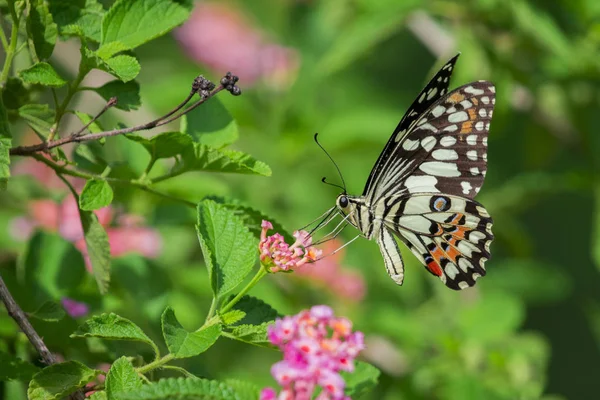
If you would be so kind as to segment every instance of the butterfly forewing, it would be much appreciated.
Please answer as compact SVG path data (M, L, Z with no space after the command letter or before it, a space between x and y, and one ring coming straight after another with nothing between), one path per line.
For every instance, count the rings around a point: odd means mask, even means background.
M442 96L447 94L450 80L454 66L460 54L459 53L447 62L436 74L429 82L413 102L399 123L394 132L381 153L366 183L363 195L366 195L370 188L374 177L380 175L383 167L387 160L391 157L397 142L395 139L398 135L405 135L409 128L424 112Z
M397 134L394 140L398 141L392 157L388 159L379 177L374 178L376 184L366 196L374 203L391 193L406 192L410 193L429 192L437 192L460 195L473 198L480 189L487 169L487 138L495 101L495 87L487 81L478 81L459 87L441 98L424 112L405 136Z

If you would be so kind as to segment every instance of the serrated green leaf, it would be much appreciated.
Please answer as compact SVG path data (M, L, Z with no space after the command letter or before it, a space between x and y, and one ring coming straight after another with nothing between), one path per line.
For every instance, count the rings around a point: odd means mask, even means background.
M210 200L204 200L198 204L198 222L196 226L201 247L209 274L214 295L220 297L228 293L241 283L251 271L257 259L257 241L244 225L240 219L224 207Z
M195 356L205 351L213 345L219 337L221 333L221 326L218 322L212 325L205 326L194 332L189 332L185 330L177 320L172 308L167 307L161 318L162 330L164 338L170 353L176 358L183 358Z
M229 328L224 336L247 343L265 347L273 347L268 339L268 326L272 324L272 322L266 322L259 325L237 325Z
M57 25L54 23L53 18L49 11L47 3L43 0L30 0L30 12L27 17L27 32L33 43L37 55L40 60L48 59L52 53L57 39L58 33Z
M221 382L195 378L169 378L167 379L162 379L157 382L148 385L144 385L137 391L125 394L119 400L242 400L237 394L234 389Z
M39 371L39 368L30 363L7 353L0 351L0 381L5 381L16 380L26 382L30 381L33 375Z
M236 141L238 137L238 126L228 111L223 105L218 98L214 98L186 114L187 120L186 132L193 138L195 142L207 145L217 149Z
M357 361L355 363L355 370L351 373L343 371L341 374L346 383L345 392L346 395L352 398L359 398L372 390L378 383L378 379L380 375L380 371L369 363Z
M97 216L92 212L79 209L80 217L84 233L84 237L87 249L87 253L91 263L93 272L101 294L105 294L107 292L110 280L110 247L107 234L104 228L99 222Z
M112 41L114 42L107 43L97 50L96 53L98 56L104 60L106 60L112 57L118 53L123 52L130 49L124 44L118 41Z
M86 169L100 175L105 169L108 164L104 157L103 150L103 146L99 143L94 141L90 141L86 143L81 143L75 147L75 150L72 155L74 161L79 168Z
M239 310L245 312L245 317L236 325L259 325L263 323L273 321L281 316L273 307L261 300L252 296L247 295L242 297L234 306L234 310Z
M36 84L53 87L61 87L67 83L54 69L51 65L45 62L39 62L26 69L19 71L19 76L25 83Z
M51 0L49 4L50 11L58 28L60 34L64 36L75 36L89 39L99 43L101 36L101 23L104 12L102 5L96 0Z
M46 104L26 104L18 109L18 115L26 121L31 128L44 137L47 137L54 121L55 111Z
M41 305L38 309L28 315L31 317L49 322L55 322L60 320L65 317L66 314L65 311L61 305L55 302L51 301L47 301Z
M283 235L287 243L293 243L295 239L280 223L258 210L243 203L238 200L215 196L209 196L205 199L209 199L221 204L233 212L242 219L244 223L255 236L255 237L260 238L262 220L266 220L272 223L273 227L273 231Z
M87 181L79 197L79 205L82 210L89 211L97 210L101 208L109 206L112 202L113 198L113 191L110 185L104 180L91 179Z
M138 341L146 343L154 347L153 341L135 324L131 321L116 314L112 313L104 313L96 316L89 319L77 329L78 330L69 336L73 338L95 337L112 340L119 340Z
M61 399L94 379L101 371L94 370L77 361L69 361L63 363L55 364L47 367L34 375L29 385L27 393L30 400L50 400Z
M271 176L271 169L264 163L253 158L249 155L241 152L230 150L218 150L195 142L194 145L182 154L182 162L174 167L174 170L178 172L193 171L200 171L223 172L247 174L253 174L267 176Z
M128 55L117 55L105 61L105 63L108 67L107 71L113 74L118 77L121 81L126 82L133 80L139 73L141 68L139 63L135 57Z
M165 132L151 138L147 138L136 135L124 135L128 139L134 141L143 145L153 159L169 158L181 154L194 145L193 144L192 138L187 134L179 132Z
M0 137L0 190L5 190L7 186L7 183L10 176L10 149L12 145L12 139L8 138L4 138Z
M111 97L117 97L117 102L115 108L127 111L138 109L141 105L140 94L140 85L135 81L130 81L126 83L119 80L113 80L98 88L92 89L106 100L108 101Z
M108 400L115 400L120 399L123 393L134 392L138 390L142 387L143 383L135 369L129 360L125 357L121 357L114 362L106 375L105 388Z
M108 400L107 394L106 391L102 390L104 391L97 391L92 394L89 398L89 400Z
M246 315L247 314L243 311L234 309L221 315L221 321L222 321L224 325L231 325L243 319Z
M189 0L117 0L105 15L102 22L102 36L101 47L109 43L116 41L120 42L129 49L133 49L147 42L168 32L186 20L191 12L193 2Z

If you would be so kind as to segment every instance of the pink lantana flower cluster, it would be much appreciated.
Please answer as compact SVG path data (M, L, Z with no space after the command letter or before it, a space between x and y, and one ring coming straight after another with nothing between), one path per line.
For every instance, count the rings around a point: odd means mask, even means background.
M293 235L297 240L291 245L287 244L284 238L281 234L277 233L267 237L267 232L274 228L269 221L263 220L261 226L262 228L259 246L260 257L261 263L267 267L269 271L273 273L281 271L291 271L300 266L306 263L316 261L322 252L312 246L312 239L309 233L303 230L295 231Z
M282 387L279 396L273 388L262 389L260 400L310 400L317 386L323 388L316 400L350 400L344 393L345 383L339 371L354 371L354 360L364 347L364 337L361 331L352 332L352 322L345 318L335 317L330 307L322 305L305 310L294 316L288 316L278 320L269 328L268 335L270 342L279 347L284 355L284 359L272 366L271 373Z

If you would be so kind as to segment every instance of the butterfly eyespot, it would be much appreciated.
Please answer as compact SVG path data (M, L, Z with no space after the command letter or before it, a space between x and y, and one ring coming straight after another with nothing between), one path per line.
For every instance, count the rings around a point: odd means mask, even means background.
M433 196L431 199L430 205L430 209L433 211L443 212L448 210L451 206L451 201L448 197L444 196Z
M339 197L338 203L341 208L345 208L348 206L349 202L347 197L342 195L342 196Z

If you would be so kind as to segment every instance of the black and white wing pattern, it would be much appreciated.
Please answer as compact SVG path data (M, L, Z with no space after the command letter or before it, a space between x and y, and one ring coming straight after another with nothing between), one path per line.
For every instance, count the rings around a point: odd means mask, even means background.
M473 199L482 186L487 169L487 147L488 133L495 103L495 86L488 81L479 81L470 83L448 92L449 80L458 55L445 64L419 95L392 135L370 174L362 196L357 199L357 220L370 219L369 230L363 230L364 223L357 225L369 239L371 232L375 233L389 274L396 283L402 284L404 274L402 260L391 232L395 233L411 250L430 272L438 277L450 288L457 290L472 286L479 277L485 275L484 262L490 258L489 246L492 240L492 219L484 207Z

